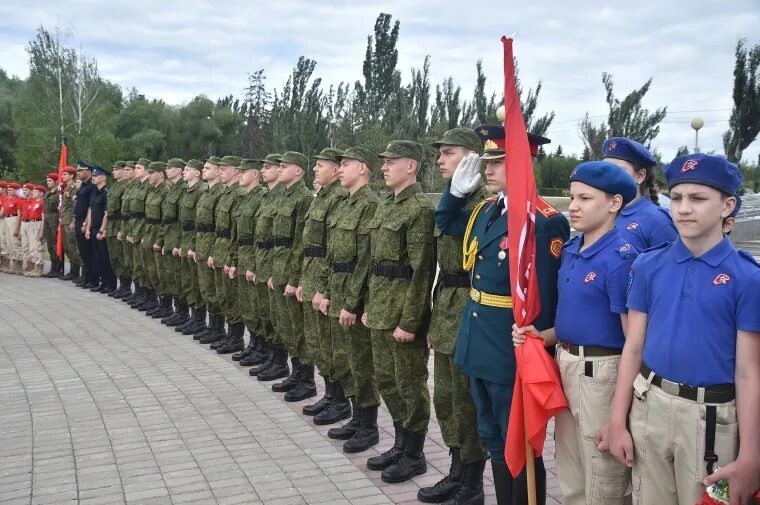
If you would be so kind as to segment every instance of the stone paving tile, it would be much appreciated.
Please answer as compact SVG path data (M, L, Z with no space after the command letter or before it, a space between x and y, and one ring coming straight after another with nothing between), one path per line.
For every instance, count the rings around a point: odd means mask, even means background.
M0 273L0 364L0 502L4 504L229 504L298 505L302 504L359 505L416 504L417 489L438 482L448 471L450 460L433 413L425 449L429 471L404 484L383 484L379 473L366 469L366 459L389 448L393 442L393 422L384 406L379 412L380 444L365 453L346 455L339 449L343 442L327 438L328 426L314 426L310 418L301 414L302 407L316 399L287 404L265 384L253 380L230 357L218 355L123 304L57 280L25 278ZM553 430L551 424L544 456L548 474L549 505L561 504L555 472ZM487 466L485 478L486 505L495 504L491 471ZM432 358L429 383L432 389Z

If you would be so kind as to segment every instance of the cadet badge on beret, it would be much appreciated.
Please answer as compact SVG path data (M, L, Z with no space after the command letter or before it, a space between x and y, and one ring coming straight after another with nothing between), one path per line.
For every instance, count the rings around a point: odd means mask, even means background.
M559 238L555 238L550 241L549 248L550 253L554 258L559 259L561 255L563 244L563 240Z
M695 170L698 164L698 161L694 159L689 159L682 165L681 170L682 173L687 171L690 170Z

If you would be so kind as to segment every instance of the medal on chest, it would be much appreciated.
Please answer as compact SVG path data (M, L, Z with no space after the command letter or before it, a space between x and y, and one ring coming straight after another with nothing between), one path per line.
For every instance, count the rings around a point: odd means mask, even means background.
M505 236L501 239L499 246L501 250L498 252L497 256L500 261L502 261L506 259L507 255L506 251L508 248L508 238L509 237Z

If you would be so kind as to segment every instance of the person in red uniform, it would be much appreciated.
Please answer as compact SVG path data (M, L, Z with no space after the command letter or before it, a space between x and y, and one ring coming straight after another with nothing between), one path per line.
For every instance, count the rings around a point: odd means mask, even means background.
M21 273L20 250L20 243L17 231L20 219L19 212L19 207L23 200L17 196L17 192L21 187L19 183L11 182L6 189L6 199L3 208L3 214L5 217L3 221L5 237L5 242L8 251L7 255L8 259L7 273Z
M5 218L4 208L7 197L8 198L6 193L8 184L6 181L0 180L0 272L7 272L7 265L8 261L6 241L4 220Z
M35 272L37 263L38 256L41 263L41 254L36 254L40 244L37 238L38 230L42 220L42 202L40 193L34 189L37 187L29 182L23 186L23 190L25 198L21 200L19 208L20 222L17 226L16 234L20 237L21 243L21 247L20 254L17 255L22 264L22 269L21 273L25 276L31 276Z

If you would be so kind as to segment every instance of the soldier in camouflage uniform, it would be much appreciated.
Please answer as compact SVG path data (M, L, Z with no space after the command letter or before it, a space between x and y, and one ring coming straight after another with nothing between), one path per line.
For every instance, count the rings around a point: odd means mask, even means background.
M205 328L206 314L206 305L200 291L197 266L194 257L189 253L194 253L196 238L196 210L201 195L208 190L208 185L200 179L204 164L200 160L192 159L186 163L182 176L186 187L185 192L180 201L179 217L180 233L180 245L179 250L182 293L182 297L192 309L191 318L184 324L178 325L175 331L188 335L201 331Z
M212 254L216 237L214 221L217 202L225 188L219 179L219 164L222 158L212 157L205 162L202 172L203 180L208 184L208 189L198 199L195 222L196 224L195 249L188 252L188 256L194 258L198 269L199 288L209 315L209 325L194 334L193 338L197 340L209 338L217 335L220 339L224 334L224 316L222 312L221 302L218 298L215 284L214 269L208 266L208 257Z
M274 247L272 256L273 272L269 285L273 292L276 310L277 332L292 357L292 371L290 377L272 387L274 392L287 392L301 381L313 386L314 367L300 363L300 358L306 356L302 337L303 329L303 314L302 305L296 298L296 291L300 283L303 255L303 230L307 212L312 200L311 192L304 183L303 178L308 166L308 159L302 154L291 150L281 156L278 172L279 183L284 186L283 195L278 199L273 220ZM259 374L259 380L266 380L269 375Z
M121 249L121 256L123 264L123 275L120 279L120 287L115 293L108 295L118 299L124 299L132 295L132 279L133 269L132 256L130 246L126 239L126 231L130 217L129 203L130 193L136 184L134 180L134 168L136 163L133 161L126 161L122 171L122 177L123 191L120 199L119 220L113 224L116 239L115 246ZM111 225L110 219L108 224Z
M153 162L146 168L149 175L150 188L145 201L145 230L141 243L147 267L149 291L146 297L147 301L139 306L138 310L145 311L147 316L152 316L162 307L171 302L165 282L165 273L162 267L162 244L163 240L161 220L162 204L168 192L165 175L166 162Z
M374 368L369 329L360 320L366 303L367 285L372 263L368 225L374 216L379 200L369 186L372 171L377 168L377 155L362 147L354 147L346 150L342 157L339 171L340 183L349 193L349 197L340 203L328 220L329 233L328 237L327 258L330 268L325 298L320 305L320 310L330 315L330 325L333 379L342 383L353 404L353 418L345 426L328 430L328 437L347 441L343 444L343 450L350 453L361 452L378 443L377 411L380 403L380 398L374 377Z
M432 486L421 488L418 493L418 500L428 503L443 503L455 496L463 476L463 466L479 463L483 465L489 456L485 446L478 434L476 409L469 391L468 379L454 362L454 352L462 309L470 295L470 276L462 267L462 236L442 235L437 227L435 231L437 256L440 270L436 287L433 294L433 308L428 336L429 344L434 351L434 404L444 443L449 447L452 459L449 474ZM471 128L456 128L446 132L441 139L432 145L439 150L438 165L444 181L449 182L461 160L471 152L481 154L481 142ZM466 208L471 209L491 194L482 181L475 190L467 196Z
M303 407L304 414L315 416L314 423L320 425L331 424L350 417L351 409L342 386L332 378L332 347L328 316L319 311L327 286L329 267L327 262L328 222L339 203L346 198L347 194L338 181L339 158L344 152L333 148L325 148L315 157L316 161L314 168L314 186L319 188L307 214L303 235L304 254L301 281L296 293L296 298L302 302L304 315L303 334L305 341L305 351L301 361L309 365L316 364L324 378L325 384L325 396L316 403ZM301 382L286 395L296 401L312 396L314 392L308 382Z
M135 308L148 301L147 296L150 285L146 267L148 259L145 249L142 244L143 237L146 225L145 218L145 202L150 188L149 175L146 170L152 161L146 158L141 158L135 163L133 188L129 191L129 200L128 204L130 217L126 225L126 238L129 245L132 261L132 275L135 288L133 295L123 299L131 306Z
M393 448L367 461L368 469L383 470L381 477L384 482L403 482L428 470L423 450L430 414L427 362L429 353L426 340L430 314L430 294L435 273L434 208L416 180L423 156L423 146L410 141L392 141L380 155L384 160L382 169L386 184L392 191L380 204L370 224L373 272L368 285L368 301L362 321L370 328L377 385L394 421L395 441Z
M273 250L274 246L273 223L278 203L284 191L284 185L279 183L278 176L280 153L271 153L264 158L261 173L262 179L267 185L268 190L255 216L256 225L255 232L256 242L254 280L257 290L258 314L263 326L260 352L253 352L240 359L241 366L259 365L249 370L251 376L263 375L263 380L273 380L285 377L290 373L287 363L287 352L277 328L275 299L280 295L268 287L273 271Z
M51 261L51 268L49 272L41 277L52 278L61 277L63 274L63 258L58 258L57 251L57 237L59 221L58 200L58 173L50 173L47 177L46 182L48 189L43 196L44 215L43 218L43 235Z
M120 242L116 239L121 220L121 207L123 194L127 186L127 182L124 179L124 168L126 165L126 161L117 161L113 163L112 171L113 181L109 186L106 209L107 222L106 229L106 240L112 269L117 278L120 282L120 289L124 286L125 267L123 256L123 249ZM109 293L112 298L119 290Z
M74 182L75 168L67 166L62 172L62 196L61 221L63 236L63 246L64 252L70 263L70 268L69 273L62 277L60 280L75 281L79 278L81 265L81 261L76 243L74 227L74 198L76 194L76 186Z

